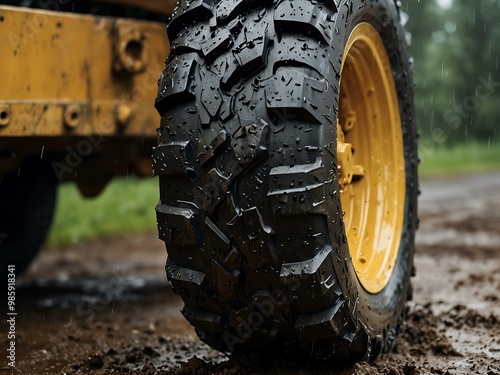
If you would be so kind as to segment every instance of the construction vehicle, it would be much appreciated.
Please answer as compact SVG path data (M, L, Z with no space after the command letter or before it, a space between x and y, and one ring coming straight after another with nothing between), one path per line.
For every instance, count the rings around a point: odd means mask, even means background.
M21 273L30 263L46 237L53 214L58 183L75 181L84 197L94 197L103 189L112 177L123 175L151 176L151 150L157 141L156 129L160 119L153 105L157 90L157 79L163 68L169 45L165 30L166 19L175 5L166 1L84 1L27 0L23 1L3 1L0 7L0 37L2 48L0 63L0 246L1 264L16 265L16 272Z
M156 208L159 237L165 242L168 253L166 272L174 291L184 299L183 315L195 328L201 340L223 352L280 350L345 361L373 360L382 352L391 350L404 317L407 302L411 297L415 232L417 227L418 161L411 66L399 13L399 0L293 0L273 1L229 0L179 0L168 23L170 53L159 81L155 106L161 116L157 145L153 149L153 172L160 180L160 199ZM121 114L130 112L116 105L103 112L115 117L116 144L123 144ZM167 45L163 33L145 38L150 46ZM145 113L135 112L126 123L143 124ZM56 117L72 121L71 111L61 109ZM81 56L90 68L94 60L86 49ZM134 42L130 49L136 57L141 49ZM83 188L90 185L87 175L79 182ZM136 64L119 63L119 70Z

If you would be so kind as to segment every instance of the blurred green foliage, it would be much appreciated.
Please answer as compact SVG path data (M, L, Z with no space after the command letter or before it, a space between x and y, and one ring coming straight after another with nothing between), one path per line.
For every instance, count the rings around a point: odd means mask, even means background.
M477 172L491 170L500 168L500 149L499 145L478 143L477 141L470 141L466 143L456 144L452 146L442 147L436 148L429 156L421 157L421 162L419 170L420 177L424 178L437 176L466 173Z
M123 234L143 233L156 230L156 214L154 208L159 199L159 190L157 178L146 178L142 179L134 178L122 178L113 180L97 198L89 199L83 198L74 183L63 184L59 187L56 210L48 241L50 245L64 245L94 238Z
M497 132L500 122L500 0L453 0L450 7L441 7L444 1L434 0L404 0L402 9L404 13L403 20L407 20L405 27L411 40L410 52L414 59L414 78L416 85L417 120L422 137L429 144L429 140L439 146L443 145L450 146L471 141L494 144L500 141ZM420 148L425 150L425 141Z

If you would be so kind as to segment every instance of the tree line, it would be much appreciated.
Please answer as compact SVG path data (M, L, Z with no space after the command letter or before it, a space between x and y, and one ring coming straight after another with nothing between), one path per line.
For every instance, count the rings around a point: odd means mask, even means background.
M450 7L442 7L437 0L404 0L402 7L402 21L405 25L410 52L414 60L414 75L416 95L417 121L422 139L449 146L465 142L473 141L493 143L499 141L498 129L500 122L500 0L453 0Z

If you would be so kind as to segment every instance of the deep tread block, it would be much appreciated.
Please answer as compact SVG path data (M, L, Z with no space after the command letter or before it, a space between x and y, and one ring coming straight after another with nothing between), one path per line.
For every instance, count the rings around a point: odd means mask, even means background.
M316 213L324 215L327 215L325 202L326 200L326 188L324 183L320 183L315 185L310 185L291 189L271 191L268 195L273 210L273 214L277 216L283 216L310 213Z
M204 250L206 254L210 254L210 261L216 260L220 264L226 268L231 271L239 270L239 267L233 267L226 265L225 260L230 252L232 246L230 238L226 236L226 235L213 221L206 217L205 220L205 226L204 230L206 235L205 236Z
M169 275L170 279L174 281L178 286L182 283L187 284L185 285L193 284L199 287L201 287L205 281L205 274L202 272L194 270L187 268L177 266L171 259L169 259L166 266L167 270L167 274Z
M273 292L261 291L256 292L252 297L252 305L263 314L272 316L277 324L283 321L285 317L290 316L291 311L289 307L287 306L286 301L282 293L275 290Z
M325 245L314 258L298 262L288 263L283 263L281 267L280 276L282 284L292 291L297 298L296 307L299 312L311 311L311 306L315 306L316 309L323 304L328 307L333 301L342 296L342 292L335 274L332 262L333 258L333 253L331 245Z
M159 238L166 242L167 246L174 245L201 245L203 242L203 234L201 230L201 213L194 209L168 206L159 203L156 208L158 222Z
M171 20L168 26L168 36L172 41L178 31L195 21L207 20L213 16L213 0L180 0L177 4L171 16Z
M319 124L323 122L325 118L328 119L330 114L326 103L333 103L333 95L326 95L324 94L327 90L327 83L325 79L320 81L311 78L300 72L291 70L279 70L272 79L267 81L265 89L266 101L268 110L287 111L292 111L301 115L308 121L313 121ZM331 96L331 102L328 102Z
M251 298L251 302L245 307L238 310L233 310L229 318L230 325L238 328L238 332L243 339L248 338L250 333L258 335L276 337L281 327L290 315L290 310L284 300L282 295L265 291L258 291Z
M284 35L280 44L274 47L277 49L277 57L275 57L273 71L276 72L280 67L293 66L297 67L306 66L321 75L321 73L333 67L326 68L329 64L329 56L331 52L329 47L311 38L301 38L300 40L289 35Z
M228 97L224 96L223 102L219 112L220 114L219 116L222 121L225 122L229 121L234 115L234 97L232 96Z
M322 214L326 215L326 187L329 182L325 178L323 165L321 159L318 157L316 163L303 165L278 167L273 168L270 173L270 179L268 196L272 205L273 214L278 216L314 213Z
M243 223L247 239L241 249L242 254L244 255L248 265L252 269L260 268L265 265L276 265L279 263L277 255L272 249L273 245L271 239L273 232L272 228L265 224L258 208L254 207L243 211L242 216L244 218ZM266 249L270 249L272 251L266 251Z
M188 55L182 55L171 60L162 74L159 81L159 88L157 98L155 102L155 106L160 113L166 110L170 106L183 102L194 100L195 96L194 88L195 82L195 73L198 65L197 61Z
M172 142L158 146L153 149L153 175L186 175L192 178L196 178L196 172L194 168L196 160L196 151L192 141L185 141L183 142Z
M197 102L196 105L200 123L204 129L209 128L212 118L210 114L203 103L204 102Z
M206 87L202 89L201 96L201 101L203 106L206 110L210 116L210 118L215 118L221 106L223 101L222 96L218 88L220 80L220 77L216 74L210 71L203 74L203 81L206 82Z
M316 275L321 277L321 275L317 275L320 269L324 264L328 257L332 257L332 249L330 245L326 245L314 258L307 260L299 262L287 263L283 263L281 269L280 273L280 277L285 284L289 284L288 279L298 276L300 278L308 278L312 275ZM329 289L328 280L316 280L321 284L326 284L326 289Z
M304 214L297 214L280 221L273 227L275 248L280 260L285 263L301 262L305 260L314 258L325 245L328 241L328 218L323 214L309 214L306 221Z
M218 3L215 8L216 20L219 25L224 24L232 20L237 16L241 14L245 9L247 5L247 0L223 0Z
M229 182L229 178L220 173L217 169L213 168L205 175L204 182L204 198L205 202L204 204L206 209L209 214L213 212L217 205L222 201L225 196L228 189Z
M187 320L194 326L201 330L209 331L215 333L222 333L225 331L221 325L222 320L221 316L215 313L207 311L195 309L186 306L182 309L182 313Z
M236 248L232 248L230 252L229 252L224 260L224 264L227 268L235 270L239 270L241 268L242 260L243 262L243 257L239 250Z
M200 127L199 118L195 102L191 102L181 105L181 109L175 106L165 111L161 119L161 127L158 132L159 138L159 145L171 142L175 139L176 143L182 140L177 136L181 128L183 134L191 135ZM185 139L193 142L194 143L199 143L192 139Z
M335 13L339 12L338 11L338 8L340 4L341 0L322 0L319 2L323 3L328 6L331 11ZM394 0L396 1L398 0Z
M226 67L225 71L221 80L221 85L223 89L228 91L237 81L239 78L241 67L238 60L231 54L226 57Z
M214 284L218 293L226 300L231 300L236 286L238 283L241 272L238 270L230 270L215 260L212 260L212 273L215 279Z
M369 361L372 355L373 348L369 337L362 327L352 328L345 335L350 334L350 340L346 340L344 336L337 346L340 349L335 349L339 352L344 356L352 356L358 358L359 361ZM390 336L396 337L395 334ZM378 356L374 352L373 355Z
M214 235L210 236L213 241L214 237L217 240L213 242L219 243L219 247L224 249L224 253L227 253L227 250L229 250L231 241L230 240L208 217L204 220L207 226L207 231L212 233Z
M308 340L318 340L338 336L347 321L348 317L343 310L344 310L344 302L342 301L329 308L322 311L309 314L300 315L298 316L294 327L299 330L299 334Z
M238 250L234 249L228 255L225 261L229 264L241 264L242 258L251 269L257 269L265 263L272 265L279 269L280 262L277 253L273 248L274 244L272 243L273 229L266 224L259 210L255 207L249 209L236 211L232 205L228 207L227 219L227 227L231 234L231 240L236 245ZM266 251L262 250L269 249Z
M239 18L235 18L237 19L234 19L227 25L227 29L230 30L230 31L233 36L233 37L237 37L240 32L243 28L243 25L240 19Z
M267 65L267 61L268 51L270 47L270 39L265 31L263 32L258 29L256 30L250 30L246 32L246 43L239 48L236 53L241 67L241 72L245 77L255 72L260 70Z
M270 138L270 132L268 124L264 120L260 119L260 121L249 125L243 126L233 135L233 148L237 161L242 164L248 164L255 161L257 159L263 159L268 155Z
M275 24L278 29L294 32L296 30L300 32L306 31L328 45L331 44L334 33L334 24L331 19L329 13L323 11L319 5L308 1L285 1L279 4L275 12L274 18Z
M209 39L204 41L201 45L203 53L208 64L212 62L225 51L233 45L233 40L230 31L224 28L225 29L220 29Z
M325 181L325 173L322 158L317 157L315 163L291 166L276 167L270 170L271 181L269 191L274 192L303 186L314 185Z
M198 159L202 166L206 164L215 157L218 153L222 152L225 147L230 147L230 139L228 134L225 130L221 130L218 134L210 143L207 149L201 151L198 155Z
M165 268L170 283L175 293L183 293L186 305L192 308L201 308L204 310L209 309L218 312L220 308L215 301L215 291L210 287L206 274L188 267L181 267L175 264L171 257L169 257Z
M201 24L196 24L189 28L187 28L182 32L178 33L176 37L171 41L171 51L174 56L178 56L185 53L194 52L201 54L201 43L202 43L209 38L208 26Z

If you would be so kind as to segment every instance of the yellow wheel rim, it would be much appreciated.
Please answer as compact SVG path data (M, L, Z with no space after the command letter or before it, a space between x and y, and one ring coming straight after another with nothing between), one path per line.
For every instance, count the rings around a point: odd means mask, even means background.
M342 208L344 212L344 220L351 257L358 279L366 291L375 294L383 290L391 277L398 255L404 218L405 188L405 166L402 129L397 95L390 63L382 41L377 31L368 23L360 23L351 33L344 54L340 87L340 107L337 126L337 151Z

